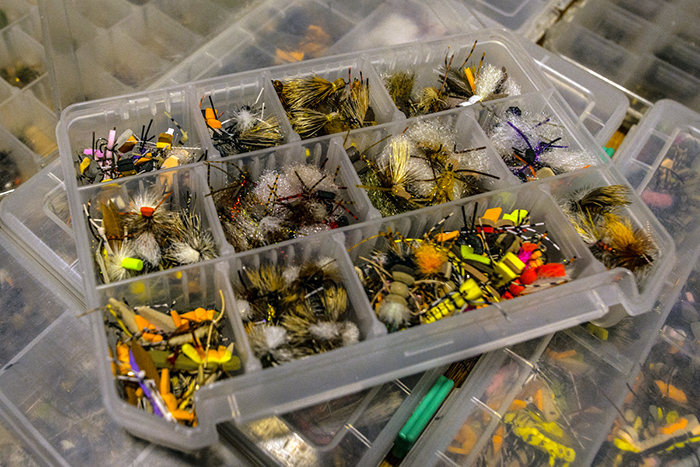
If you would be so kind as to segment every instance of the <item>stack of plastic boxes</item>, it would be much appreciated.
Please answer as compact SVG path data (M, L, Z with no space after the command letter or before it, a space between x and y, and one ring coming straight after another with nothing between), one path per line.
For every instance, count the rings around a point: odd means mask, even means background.
M80 280L70 224L67 218L65 193L63 189L59 170L46 170L46 176L41 183L34 179L3 203L1 219L8 231L18 233L17 239L36 238L35 242L29 242L40 257L45 259L47 265L58 271L69 272L64 277L74 278L73 283ZM384 409L390 412L388 416L378 417L375 402L381 406L383 399L377 397L375 387L370 403L359 407L348 419L355 422L344 424L342 430L325 434L330 441L318 441L317 428L312 448L306 447L306 451L312 450L320 463L327 462L341 452L362 460L364 465L372 465L387 452L396 434L421 396L419 391L391 417L391 404L386 403ZM619 124L626 105L624 96L580 72L570 74L560 68L566 64L541 49L533 48L542 68L557 85L558 89L567 97L567 101L576 111L577 116L597 137L598 142L602 145ZM280 443L284 446L291 439L298 442L299 436L309 439L304 430L288 428L266 435L254 430L255 422L241 431L248 437L247 444L258 444L257 456L271 462L270 458L277 458L276 462L286 465L291 464L290 453L279 447ZM385 398L392 403L408 396L409 383L397 383L386 384L387 390L401 388L390 392L394 396ZM421 384L424 392L439 372L426 374L427 381ZM240 440L242 434L228 424L227 434L233 433ZM364 406L374 410L368 415L361 415ZM29 202L36 203L37 207L27 208ZM47 180L53 182L49 189L45 188ZM43 190L40 196L36 196L39 189ZM56 255L60 250L66 253ZM49 253L45 257L41 252Z
M448 401L436 418L441 420L429 428L407 460L407 465L472 465L482 463L511 461L523 452L514 434L518 425L512 418L524 401L535 403L533 397L543 387L556 393L557 419L566 434L550 437L560 441L564 438L575 454L566 458L548 457L555 462L569 462L573 466L591 465L601 444L616 437L621 427L630 426L653 404L669 412L668 392L649 398L650 393L634 384L641 365L645 375L649 372L649 364L661 362L669 366L673 375L667 384L688 388L695 373L679 359L659 360L659 351L655 351L648 362L642 364L653 345L669 354L679 354L697 362L697 336L691 330L699 318L694 303L697 279L694 273L688 278L700 255L700 231L695 224L698 209L696 181L700 175L698 168L700 115L673 101L660 101L649 112L643 121L630 132L615 160L634 188L672 235L680 258L676 268L664 281L663 291L651 312L635 317L627 317L611 327L612 318L621 319L614 311L605 318L606 336L594 328L575 327L548 337L546 348L533 356L514 350L498 351L483 357L505 363L493 366L478 389L463 388ZM609 441L596 460L596 465L610 465L619 452ZM647 457L661 456L661 461L684 457L689 452L679 449L664 457L660 449ZM608 436L607 431L616 415L622 412L628 417L630 407L636 415L630 419L617 420L615 432ZM668 316L669 320L657 342L658 332Z
M175 203L186 190L199 194L197 209L219 245L220 259L100 286L86 220L82 214L82 205L103 192L107 185L79 186L75 177L66 179L79 260L84 267L87 307L102 307L109 297L125 297L131 304L146 303L148 295L170 290L157 299L169 302L182 293L188 281L196 281L213 301L217 288L227 288L229 272L263 261L289 261L319 254L334 257L340 267L363 343L260 371L246 353L247 345L238 316L229 315L244 363L245 373L199 391L199 426L192 430L172 430L172 426L128 406L116 393L108 360L98 360L99 372L108 408L130 431L166 445L192 449L212 443L216 438L214 424L232 419L243 421L299 408L301 399L307 405L344 395L375 384L603 316L612 305L620 305L633 314L650 308L662 284L655 278L665 276L675 260L672 248L660 251L650 275L639 283L625 270L608 271L593 258L547 191L556 197L580 188L624 182L595 141L573 120L562 99L531 62L518 59L527 55L506 32L488 31L415 46L390 48L275 68L254 74L261 78L254 93L272 80L314 73L332 80L346 73L348 68L361 69L372 82L380 82L379 74L407 66L421 67L442 59L448 44L457 53L470 48L475 39L493 62L506 67L510 76L520 84L524 94L498 104L505 107L516 105L547 112L569 131L569 148L580 148L599 155L600 165L566 176L555 177L539 184L521 184L514 178L505 177L492 193L382 220L363 208L365 193L348 189L358 208L358 223L337 232L287 242L248 253L237 254L227 245L206 193L205 166L196 163L173 171L170 175L153 174L125 178L112 184L121 192L133 195L139 184L159 186L166 181L173 186ZM533 222L546 221L551 235L557 239L565 257L577 256L572 282L537 294L537 299L517 299L445 320L435 324L385 336L351 268L372 244L368 243L347 256L344 250L388 226L411 235L420 235L454 210L478 202L481 206L502 205L509 198L507 208L519 207L530 210ZM221 86L234 87L250 81L250 75L243 74L165 90L74 106L65 110L57 132L66 174L74 168L73 154L90 141L91 132L144 124L151 119L163 119L163 109L189 128L195 128L190 141L211 148L198 105L201 96ZM343 148L343 136L330 136L237 157L235 161L247 167L296 160L299 154L312 154L311 160L336 159L345 182L354 180L347 160L337 153ZM395 109L386 91L376 85L370 88L371 101L383 135L412 124ZM627 211L634 224L647 227L657 244L670 244L670 239L640 200L634 200ZM489 145L478 126L484 116L467 108L429 117L458 122L480 144ZM99 312L89 316L97 341L97 355L106 353L107 339ZM360 148L366 133L378 131L374 128L349 133ZM444 226L454 230L462 222L453 217ZM499 158L493 158L493 167L503 164Z
M54 220L50 214L56 214L57 212L61 212L61 208L57 209L58 207L53 200L61 198L59 190L47 190L46 194L41 201L44 207L44 213L50 213L46 217L51 219L54 224L54 229L50 228L50 223L46 223L45 221L39 221L39 224L32 224L32 221L29 216L19 219L16 225L21 227L20 231L29 227L30 232L34 227L34 225L40 225L39 229L46 228L48 229L44 232L40 232L37 238L39 239L48 238L55 238L59 244L66 238L70 239L72 230L70 224L66 221L70 218L64 217L62 221L60 214L57 216L59 223ZM601 120L596 121L596 117L592 118L592 114L595 114L595 110L600 110L600 105L597 109L593 108L593 113L589 103L588 105L579 107L576 112L579 120L583 121L586 126L591 129L598 128L601 130L601 134L606 131L610 131L610 127L601 126ZM430 383L423 380L419 383L417 377L412 379L409 378L410 384L406 382L402 383L388 383L387 387L402 387L403 385L402 392L405 398L408 394L406 388L411 387L415 384L417 384L416 388L429 386ZM70 245L66 245L69 251L68 255L58 255L65 260L62 260L59 264L65 264L69 266L61 270L67 271L76 266L74 259L75 251L72 252L73 256L71 256L70 249L71 251ZM577 93L578 89L571 88L571 83L564 77L559 84L563 83L566 85L558 88L563 91L568 85L574 99L569 99L569 102L573 103L576 101L575 97L579 97L579 101L585 101L586 99L580 99L581 95ZM372 397L368 396L361 398L363 404L367 404L367 407L373 407L373 397L376 397L377 391L381 394L382 389L374 388ZM354 420L362 420L363 416L356 413L351 418ZM55 183L55 187L62 189L61 184L60 175ZM525 358L536 359L536 353L532 353L530 354L526 354ZM385 447L387 442L392 437L385 435L383 441ZM3 210L3 221L8 218L6 214L10 211ZM400 427L400 422L393 420L392 426ZM410 411L405 410L403 405L401 409L405 411L405 417L407 417ZM17 220L17 216L11 212L10 217ZM342 440L344 438L331 436L332 439L338 440L338 439ZM46 208L47 203L51 204L47 212ZM374 458L378 455L374 453L370 457ZM288 426L294 426L294 423L287 423ZM417 396L412 399L416 404ZM605 141L606 138L600 138L599 141ZM51 251L54 249L50 247L46 250ZM545 62L547 59L546 55L543 55ZM55 194L59 194L57 198L53 198ZM79 279L79 273L74 275ZM370 415L365 417L371 420ZM302 436L307 436L307 442L310 436L304 435ZM361 439L362 437L358 435L357 439ZM60 228L55 229L56 225ZM7 206L6 202L3 206ZM541 349L537 352L541 353ZM556 100L556 98L549 98ZM57 236L54 234L58 232ZM45 446L48 443L44 443Z
M651 0L591 0L571 9L560 22L546 33L545 47L591 70L620 85L633 95L632 104L637 110L662 98L674 99L695 110L700 109L700 70L697 65L700 56L698 20L700 16L699 4L692 0L663 1Z
M9 192L28 179L57 156L55 137L56 116L53 111L51 88L46 63L46 54L42 39L42 31L37 7L34 2L20 1L0 1L0 197Z
M463 8L467 6L483 20L489 26L501 25L515 32L532 41L537 41L545 32L560 16L562 11L573 0L478 0L470 2L462 0L453 0L457 8Z

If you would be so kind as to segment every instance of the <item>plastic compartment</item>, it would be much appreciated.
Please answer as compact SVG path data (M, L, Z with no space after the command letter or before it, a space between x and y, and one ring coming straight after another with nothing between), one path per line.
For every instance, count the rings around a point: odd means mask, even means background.
M44 50L42 46L18 27L11 27L4 30L0 34L0 70L4 76L3 79L13 86L21 89L29 84L46 72L46 67L44 63Z
M295 164L305 164L317 167L330 179L336 175L335 184L341 188L338 195L329 202L337 204L334 209L325 209L328 212L338 211L351 226L380 216L372 207L364 191L355 187L356 177L339 140L321 138L314 140L307 140L304 144L298 143L274 149L258 151L242 156L234 156L223 159L227 163L219 165L216 160L208 170L209 184L213 193L239 181L243 171L252 183L258 183L260 177L265 171L276 170ZM304 237L303 232L299 232L293 237ZM236 241L231 243L236 249ZM329 230L335 227L327 225ZM260 200L266 203L270 200ZM307 189L313 188L311 184Z
M611 85L529 41L524 43L528 52L536 61L545 74L553 83L577 118L595 138L599 144L605 145L613 135L625 117L629 103L624 93Z
M644 19L654 22L664 9L671 7L666 2L653 0L643 0L639 1L635 0L607 0L611 3L617 5L626 10Z
M496 176L498 179L484 176L476 177L475 192L480 193L513 185L520 183L511 173L489 143L488 139L474 119L471 110L456 109L438 114L414 118L389 124L376 126L356 131L343 140L342 144L347 148L354 146L371 161L375 161L377 156L387 147L392 137L406 133L410 135L412 130L427 125L444 129L454 135L454 142L458 151L482 148L479 152L467 153L485 156L487 168L478 167L480 171ZM357 185L363 184L354 167L351 183ZM363 190L369 195L371 190Z
M561 137L556 145L565 146L560 153L560 157L548 161L544 159L549 151L542 151L539 155L546 166L550 166L555 174L561 175L587 167L604 165L609 162L609 158L598 144L589 142L590 135L581 120L573 117L570 109L555 91L538 92L504 99L473 108L477 120L486 133L497 152L505 160L512 160L512 147L508 139L503 140L496 136L497 130L509 124L508 113L513 106L521 110L523 119L531 125L552 124L552 137ZM522 147L534 146L551 142L548 140L532 140L523 134L516 138ZM520 175L527 175L526 166L521 166ZM515 162L509 169L518 170L519 162ZM520 182L524 178L516 177ZM519 125L516 120L515 129ZM533 181L528 177L528 182Z
M698 322L700 318L698 314L698 298L700 291L700 275L696 264L677 300L674 304L662 329L662 338L668 341L688 355L696 359L700 359L700 331Z
M453 21L455 12L439 0L428 5L413 1L403 1L398 9L395 4L383 2L379 7L366 17L341 38L328 50L328 54L332 54L356 51L439 37L455 31L443 16L452 14ZM479 29L480 25L474 24L470 29Z
M194 88L194 94L199 101L202 109L211 108L211 101L215 106L217 113L222 115L221 120L232 118L232 111L238 111L245 106L262 110L263 119L275 114L280 127L280 131L284 138L282 144L293 142L299 140L288 121L277 97L268 75L257 73L243 73L238 79L222 78L210 80L197 84ZM238 153L233 152L221 154L213 145L211 138L206 138L207 145L213 157L217 155L221 157L232 156ZM212 133L207 128L208 134Z
M79 13L88 21L100 28L109 29L116 22L128 16L133 10L129 3L123 0L110 1L102 0L95 2L71 2L78 13Z
M682 70L695 78L700 79L700 65L697 64L700 59L700 46L690 44L686 42L679 41L677 37L668 35L658 38L653 47L652 52L655 57L678 69Z
M224 27L241 20L250 9L251 1L219 2L201 2L195 6L190 2L177 0L139 1L98 1L72 0L58 3L47 1L39 1L47 53L48 67L55 92L54 105L59 111L74 102L123 94L153 85L164 72L183 62L188 66L190 62L205 55L207 51L197 52L202 44L216 37Z
M204 143L208 138L208 132L205 138L204 123L199 115L196 115L194 109L198 107L199 99L196 103L187 88L154 91L153 93L112 99L109 103L88 104L67 110L62 117L71 121L66 131L70 146L70 154L77 155L92 147L94 134L96 139L108 137L109 132L115 128L117 137L124 131L130 129L137 138L150 126L149 138L171 128L176 132L179 142L184 138L183 129L187 134L187 140L183 146L195 154L195 160L200 159L205 150ZM178 129L166 112L180 125L183 130ZM172 141L176 147L178 141Z
M114 28L105 32L99 33L88 43L78 49L77 56L80 73L84 75L89 73L94 76L94 72L86 71L94 69L102 69L110 74L129 91L133 91L139 88L140 83L159 75L164 71L167 62L149 51L125 31Z
M353 23L325 4L314 0L298 0L283 10L279 11L260 24L254 22L241 25L245 29L256 36L255 45L262 50L275 57L275 64L289 63L324 56L328 48L352 29Z
M630 301L623 305L632 316L644 313L650 310L664 285L662 280L671 270L676 260L672 239L658 221L650 212L646 205L639 198L633 197L631 204L625 207L620 213L623 218L627 218L633 227L645 229L652 239L658 249L658 254L650 270L641 275L636 276L626 269L619 270L621 282L635 283L638 288L638 292L633 288L625 297ZM552 183L551 188L552 195L557 199L564 199L572 194L596 187L617 184L624 184L624 180L614 166L609 166L596 170L580 171L579 173ZM625 290L628 286L621 285Z
M698 47L697 19L700 15L700 11L694 2L684 3L649 0L640 1L626 0L598 0L588 2L577 8L569 10L560 24L556 25L548 32L545 46L616 83L626 90L632 99L641 99L647 106L659 99L669 98L678 100L693 108L697 108L700 104L695 97L700 83L700 74L694 64L699 54Z
M38 167L49 161L54 154L57 148L54 132L57 121L55 115L32 95L23 92L0 104L0 124L12 133L15 137L36 154L35 159Z
M337 465L340 459L350 460L357 466L374 466L379 464L390 448L397 434L418 404L445 368L441 367L421 375L415 375L396 380L371 389L367 395L362 396L366 391L330 401L317 406L283 415L254 421L239 427L231 423L222 425L221 431L228 438L232 438L239 444L246 445L249 453L265 465L283 466L304 465L326 466ZM316 420L322 423L336 423L340 427L336 430L327 431L326 426L316 427ZM328 442L320 444L312 442L315 436L323 436ZM292 422L311 417L311 426ZM349 398L360 400L352 405L345 405Z
M639 63L638 57L622 47L598 35L574 22L561 22L550 29L544 46L560 55L566 57L603 76L617 83L625 83L629 76L632 76Z
M166 14L182 25L196 34L206 36L219 29L221 25L225 23L229 15L226 10L215 4L205 0L196 5L186 0L156 0L155 4ZM240 5L233 5L233 11L240 7Z
M0 8L4 13L4 15L7 21L6 26L21 19L26 15L30 13L32 6L28 2L21 1L4 0L0 2Z
M223 334L235 343L234 350L241 360L241 367L247 372L256 372L260 367L259 363L252 357L244 336L244 331L239 317L235 310L235 302L231 290L226 269L223 265L206 262L182 268L178 271L165 271L100 288L100 302L107 303L110 297L125 300L131 305L138 304L149 305L175 302L175 308L182 310L191 310L200 306L222 310L222 303L219 292L223 293L226 306ZM202 403L209 393L226 381L221 380L199 389L195 397L199 424L194 429L178 425L149 414L130 405L117 393L109 359L99 359L96 364L106 410L130 432L140 437L158 439L162 445L181 450L193 450L216 443L217 435L211 420L212 415ZM103 328L96 340L97 355L106 355L106 346L114 345L114 335ZM90 317L91 324L102 326L102 316L98 313Z
M9 193L16 189L19 185L29 179L36 171L36 164L34 160L35 155L32 153L11 134L0 127L0 197Z
M655 40L660 33L660 29L648 22L641 19L636 15L622 8L617 7L606 2L598 2L598 9L588 8L580 12L576 17L576 23L586 28L597 35L610 41L630 51L645 50L649 40Z
M671 235L676 245L679 258L683 258L694 252L700 239L700 232L694 221L700 211L700 205L696 199L697 193L696 185L700 180L700 115L674 101L662 100L653 107L621 149L615 163L629 180L634 188Z
M697 107L696 98L700 89L700 80L681 69L650 55L643 55L640 61L645 64L637 69L637 73L625 82L625 87L634 93L644 96L653 102L665 98L673 99L684 102L693 107Z
M82 294L82 277L78 262L73 230L60 162L55 161L14 192L12 196L6 197L0 204L0 225L18 243L33 254L36 259L72 292L77 296Z
M160 88L189 82L194 80L269 67L275 64L274 58L254 45L254 35L236 26L230 28L199 49L204 52L191 55L189 59L184 61L167 72L153 84L151 88ZM238 44L237 48L231 49L230 44L234 37Z
M390 74L403 71L412 71L415 76L414 91L429 86L435 86L440 83L436 69L445 63L446 53L455 57L453 66L459 66L468 55L475 41L468 43L463 36L452 40L448 38L428 43L399 46L383 51L377 51L371 55L370 61L376 68L378 73L382 78ZM473 38L478 41L471 59L472 63L477 63L483 53L487 54L483 61L497 67L505 67L510 78L519 85L523 94L550 87L549 83L544 82L540 73L537 73L531 62L520 59L528 54L513 37L505 37L494 31L487 30Z
M145 6L117 26L140 43L151 53L166 60L184 60L203 40L202 36L191 31L178 23L152 4Z
M526 367L526 378L515 373L507 374L505 381L498 372L490 380L490 388L496 387L507 395L495 409L485 401L474 402L466 393L460 404L455 403L443 422L457 428L450 433L444 432L438 446L425 444L425 452L418 452L407 465L471 465L485 461L502 461L508 465L528 465L535 460L539 463L558 462L572 465L588 465L582 458L596 446L601 421L612 407L605 395L616 388L623 376L593 352L579 345L564 333L556 333L540 357L531 361L520 358L520 365ZM556 454L551 456L544 450L521 444L521 450L530 454L525 463L516 463L517 457L512 446L519 439L515 427L535 426L547 440L558 444ZM473 444L470 449L458 445L467 429L471 429ZM472 426L485 426L484 431L474 430ZM543 419L540 425L533 416Z
M153 194L159 201L158 208L174 212L186 209L190 203L190 212L199 217L200 226L199 230L203 233L208 232L217 255L229 253L232 249L226 243L213 207L203 195L207 188L205 176L200 166L182 168L174 171L164 171L158 175L146 174L115 183L103 184L84 188L79 193L79 203L86 206L91 218L99 223L104 214L100 206L113 202L119 214L128 212L130 203L139 197ZM92 267L95 272L94 281L107 284L113 281L97 264ZM127 278L147 274L158 270L163 263L152 265L143 272L129 274ZM87 245L92 251L89 257L101 254L98 249L97 239ZM93 235L86 230L85 234ZM175 269L184 267L179 265Z
M4 427L0 427L0 454L9 464L24 465L31 467L38 467L38 465L31 456L28 451L23 448L20 442L13 433Z
M23 465L60 465L64 466L117 465L146 462L173 465L198 465L203 464L249 465L238 451L229 445L218 444L192 455L185 455L146 443L133 437L121 429L108 415L102 402L97 378L95 356L82 345L91 332L86 320L76 318L83 306L28 255L19 249L4 233L0 233L0 249L3 259L0 282L0 333L3 343L0 347L0 419L7 430L0 430L0 450L3 454L3 461ZM13 440L13 435L23 443L25 451L21 451Z
M45 50L41 43L41 31L37 8L30 1L0 1L0 76L0 138L4 150L13 149L13 155L9 158L3 158L0 170L3 174L0 190L0 197L5 196L18 186L15 181L24 182L57 155L55 137L56 118L51 109L51 89L47 85L49 78L46 68ZM8 178L16 178L11 184L6 184Z
M350 79L359 78L359 73L363 72L363 78L370 81L369 92L370 108L374 111L375 121L379 123L385 123L400 118L392 101L384 87L377 84L382 82L368 59L358 54L347 54L326 59L322 59L308 63L299 63L286 66L274 67L269 69L269 75L272 80L279 80L283 82L296 78L318 76L332 82L339 78L349 80L348 74L352 75Z
M532 377L532 370L551 339L552 335L524 342L513 347L496 350L482 356L477 366L464 385L452 393L404 461L408 465L472 465L465 462L468 455L472 459L489 439L491 433L499 421L499 415L509 408L518 391L527 379Z
M297 409L377 385L389 380L589 320L603 316L611 305L621 304L634 313L646 311L658 291L653 279L666 273L673 259L673 251L664 251L639 291L630 274L619 270L607 271L593 258L547 192L556 183L561 191L585 183L619 183L622 177L608 164L552 179L480 195L461 203L470 206L479 201L481 207L493 202L512 209L517 204L533 211L533 220L546 219L564 255L580 258L573 264L575 281L529 296L504 302L500 309L489 307L401 333L367 339L355 345L259 372L249 372L218 384L199 394L198 411L201 416L200 431L190 435L160 425L147 414L131 412L118 420L131 430L158 442L187 449L211 443L214 424L235 419L240 422ZM81 208L87 194L109 186L79 187L72 176L73 164L71 132L77 116L81 118L130 101L150 107L154 95L183 94L183 87L172 90L141 94L72 107L64 112L58 131L64 170L69 176L66 181L80 260L87 272L84 277L88 308L104 305L107 291L128 296L128 287L141 281L153 281L212 264L208 263L128 280L113 287L97 286L91 257L89 234ZM327 248L340 248L336 253L352 276L352 261L344 251L362 238L376 234L383 221L371 221L337 231L268 248L303 248L311 241ZM523 74L533 83L541 85L540 97L544 97L558 119L566 119L574 142L595 155L603 152L588 133L577 130L570 112L558 104L558 96L533 64L522 59ZM269 69L270 77L279 78L316 73L327 77L342 76L348 67L370 62L351 55ZM476 37L482 42L499 44L504 53L526 56L507 32L487 31L424 45L443 51L448 43L470 47ZM430 227L461 206L454 202L387 220L406 223L416 218L414 228ZM667 236L641 203L636 201L630 209L636 225L648 225L659 245L667 241ZM114 408L123 404L111 390L112 378L106 360L100 360L103 385ZM99 316L91 318L98 340L98 355L105 355L104 334ZM139 177L165 177L205 168L196 166ZM366 297L360 296L352 304L365 302L364 309L355 308L358 313L372 319ZM401 119L384 93L386 117ZM224 254L215 264L236 264L240 256ZM198 105L190 105L191 118L200 118ZM445 229L462 225L455 215ZM360 282L348 278L350 286L359 291ZM89 125L83 127L83 135L92 134ZM394 52L408 49L400 46ZM246 255L260 254L254 250Z
M604 427L611 430L590 465L601 466L608 465L617 460L622 463L638 461L645 462L658 462L664 464L677 463L681 465L694 462L694 455L690 443L684 442L696 419L696 387L692 382L700 364L695 354L686 352L686 348L670 341L663 334L653 341L654 345L645 361L640 361L635 372L631 373L628 384L621 393L619 408L621 414L616 417L612 427L609 422ZM639 430L638 441L633 438L627 438L628 443L634 445L644 444L648 448L638 454L620 449L614 444L627 437L622 433L632 431L635 421ZM661 450L662 442L669 437L678 437L679 441L672 450ZM674 419L666 416L672 409L676 411L679 425L674 427L672 423ZM646 409L651 416L646 416L642 411ZM655 407L654 412L649 411L648 407Z
M499 24L522 35L529 40L534 41L538 40L550 25L558 19L559 9L563 9L571 0L502 0L492 1L479 0L475 2L466 2L462 0L454 0L459 6L466 9L471 8L478 14L487 25Z

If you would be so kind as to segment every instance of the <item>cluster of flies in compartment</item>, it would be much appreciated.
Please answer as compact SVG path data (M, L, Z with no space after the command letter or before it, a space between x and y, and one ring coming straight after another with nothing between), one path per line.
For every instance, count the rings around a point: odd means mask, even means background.
M0 77L13 86L21 89L33 82L41 75L41 63L26 62L20 59L14 64L8 65L0 68ZM0 8L0 31L11 23L6 12Z
M632 384L609 434L606 441L598 452L592 466L659 466L696 467L700 465L700 425L698 421L698 393L697 378L700 367L696 354L690 353L665 339L659 339L652 349L648 358L641 366L641 370Z
M605 418L607 408L606 395L600 385L602 373L599 366L592 363L589 354L579 348L563 334L556 334L544 353L534 365L513 352L509 353L521 363L512 363L502 367L492 379L476 409L456 433L445 454L458 465L462 465L470 458L472 465L481 467L500 466L516 467L535 466L545 466L568 467L586 453L594 440L590 437ZM524 365L530 366L532 371L514 400L505 405L513 374ZM485 445L478 444L479 439L487 433L489 442ZM476 453L477 444L480 450Z
M687 132L678 134L644 190L640 195L642 199L674 238L680 245L690 232L700 210L700 197L697 193L700 186L700 177L698 173L697 162L700 155L700 144L696 137Z
M502 312L499 302L569 282L576 258L566 257L544 223L530 221L546 214L517 209L505 214L498 206L485 210L474 202L471 214L463 206L416 238L389 228L350 247L350 251L373 239L376 248L356 259L355 270L378 318L392 332L493 304ZM435 118L411 119L401 135L390 135L361 150L347 142L353 129L373 124L368 80L340 78L332 82L317 75L273 82L295 130L305 137L344 131L347 152L374 206L386 217L474 195L490 189L487 180L496 180L484 147L457 149L456 131ZM359 342L360 334L336 259L326 257L287 266L269 263L244 268L232 277L238 302L234 311L241 314L254 355L267 367ZM227 240L239 252L348 225L357 218L345 187L338 183L340 167L327 169L326 157L315 163L297 163L266 170L255 180L241 158L206 161L210 190L203 200L213 200ZM429 91L405 91L412 72L400 72L407 99L395 102L410 114L438 112L462 103L475 106L487 116L486 134L515 177L525 182L595 165L597 156L565 146L566 129L543 113L516 106L489 107L481 102L520 93L505 71L481 62L468 65L475 46L458 69L449 56L437 70L437 86ZM84 207L96 241L95 257L105 282L119 281L137 275L214 258L217 250L210 235L202 230L193 195L169 204L170 189L167 185L156 193L153 188L123 197L97 197ZM614 184L569 194L557 200L595 256L609 268L626 267L641 278L650 268L659 251L646 230L634 228L623 212L630 201L626 187ZM149 124L142 127L139 137L130 129L118 136L115 128L77 155L77 175L83 182L94 183L193 162L202 149L186 147L187 132L168 114L172 125L153 142ZM190 389L229 372L209 371L180 348L167 343L181 335L185 326L159 311L138 319L145 326L128 327L123 315L141 315L127 304L107 306L114 318L109 327L119 335L124 369L118 377L132 385L135 394L154 394L154 385L136 368L152 367L145 355L152 346L163 353L166 368L188 356L187 368L197 376L171 381L171 387L179 383L178 406L190 407ZM215 147L222 157L279 146L286 142L277 117L265 108L261 92L253 102L218 108L212 95L201 98L201 114ZM126 396L148 410L166 413L162 399ZM215 317L205 317L200 321L187 320L187 329L214 328ZM194 340L187 343L201 356L207 353L203 338L187 330ZM445 231L447 219L456 213L464 225ZM436 96L435 103L445 100L445 106L424 106L426 95ZM145 349L136 361L131 341ZM160 337L158 344L143 339L144 333ZM384 76L390 91L396 74Z

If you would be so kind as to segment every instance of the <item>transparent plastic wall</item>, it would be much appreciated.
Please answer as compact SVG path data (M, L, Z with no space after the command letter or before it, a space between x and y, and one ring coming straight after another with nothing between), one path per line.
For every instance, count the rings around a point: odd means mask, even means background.
M479 0L471 2L466 2L462 0L452 0L458 9L470 9L474 12L490 27L500 25L513 31L532 41L537 41L554 22L559 18L561 12L572 0Z
M57 118L54 112L51 87L38 10L34 1L0 1L0 197L11 192L45 166L57 156L55 134Z
M690 0L665 1L647 0L640 1L620 0L594 0L584 2L567 12L563 19L548 31L545 40L545 47L616 83L628 91L634 108L643 109L650 104L664 98L673 99L695 110L699 110L700 71L697 66L700 49L698 45L699 34L697 24L700 13L697 2Z

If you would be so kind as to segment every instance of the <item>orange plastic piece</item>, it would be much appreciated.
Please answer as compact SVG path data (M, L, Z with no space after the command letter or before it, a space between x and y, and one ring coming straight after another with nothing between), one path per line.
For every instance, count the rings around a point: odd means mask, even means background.
M495 208L491 208L487 210L486 211L482 217L484 219L490 220L495 223L499 220L500 216L501 216L502 210L499 206Z
M181 320L195 321L196 322L209 321L213 320L215 312L214 310L206 310L200 307L190 312L180 315Z
M171 309L170 314L173 320L175 326L178 328L181 326L182 322L180 316L176 310L172 310Z
M672 385L666 383L660 380L655 380L655 382L662 394L663 395L671 399L683 404L687 404L687 398L685 393L681 390Z
M527 402L522 400L516 399L510 404L509 411L517 411L517 410L525 408L527 406Z
M150 330L156 330L156 327L146 320L146 319L139 315L135 315L134 317L139 330L149 329ZM163 339L161 335L151 333L147 332L143 332L142 337L145 340L151 342L161 342Z
M684 418L680 418L678 421L672 424L664 426L658 428L659 433L666 434L672 434L677 431L682 430L686 428L688 424L688 420Z
M458 237L459 235L459 231L453 231L451 232L443 233L439 233L436 237L436 241L441 242L443 242L451 240Z
M147 206L145 206L140 208L140 212L143 217L152 217L155 211L155 208Z
M543 393L541 389L540 389L534 394L533 399L533 401L536 406L541 413L543 410L543 402L544 404L543 397Z

